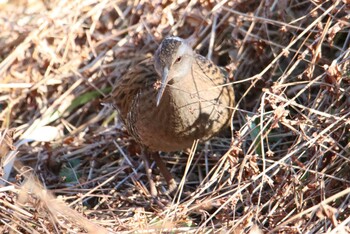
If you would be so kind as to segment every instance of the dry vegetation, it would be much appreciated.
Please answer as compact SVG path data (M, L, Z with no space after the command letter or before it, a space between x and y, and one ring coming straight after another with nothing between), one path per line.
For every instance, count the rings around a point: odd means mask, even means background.
M0 186L0 229L1 233L161 232L177 232L284 233L350 233L350 127L350 49L350 2L346 0L322 1L315 0L211 1L202 0L186 1L128 1L124 0L56 1L0 1L0 118L1 128L0 149L2 164ZM238 103L232 123L232 130L206 143L195 145L190 152L176 152L162 155L179 183L178 193L168 196L162 176L157 176L158 189L163 192L158 203L153 203L149 196L147 180L139 155L140 149L127 133L114 109L100 104L113 88L114 82L142 57L151 55L162 39L168 35L197 38L196 50L230 71ZM160 175L155 167L153 174Z

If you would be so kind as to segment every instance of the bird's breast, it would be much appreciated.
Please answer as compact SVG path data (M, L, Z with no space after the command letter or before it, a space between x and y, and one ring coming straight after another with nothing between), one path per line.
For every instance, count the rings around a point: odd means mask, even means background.
M141 93L138 97L136 110L133 114L134 127L142 143L151 149L163 151L174 151L183 149L191 146L194 140L199 139L206 139L212 136L221 130L228 122L231 111L227 108L229 104L226 100L227 93L221 88L216 88L211 85L197 83L193 80L187 79L187 82L176 83L167 87L160 102L159 106L156 106L156 96L157 90Z

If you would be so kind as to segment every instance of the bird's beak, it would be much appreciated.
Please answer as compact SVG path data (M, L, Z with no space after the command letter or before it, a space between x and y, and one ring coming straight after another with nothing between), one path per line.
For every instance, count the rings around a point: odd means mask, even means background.
M169 71L167 67L165 67L162 73L161 85L156 98L156 106L159 106L160 101L162 97L166 86L168 82L168 77L169 79L168 75Z

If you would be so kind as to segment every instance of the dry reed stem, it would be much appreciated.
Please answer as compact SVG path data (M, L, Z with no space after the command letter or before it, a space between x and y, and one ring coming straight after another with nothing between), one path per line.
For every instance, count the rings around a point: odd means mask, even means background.
M13 172L2 176L11 183L0 186L0 232L5 233L68 233L104 231L112 232L187 232L192 233L215 232L246 233L349 233L350 177L349 141L350 137L350 64L349 1L298 1L294 0L270 1L138 1L117 0L63 1L36 1L0 2L1 15L0 20L0 117L2 128L0 139L1 163ZM132 65L153 54L161 40L168 35L194 38L194 49L228 69L238 102L230 131L206 143L195 143L190 152L175 152L162 155L179 183L178 192L172 196L168 195L163 178L156 176L157 185L162 194L159 199L165 209L151 202L145 173L139 156L140 149L125 130L114 110L101 104L116 82ZM29 172L39 178L23 184ZM15 155L18 163L7 163L7 155ZM20 202L23 197L27 198L25 205Z

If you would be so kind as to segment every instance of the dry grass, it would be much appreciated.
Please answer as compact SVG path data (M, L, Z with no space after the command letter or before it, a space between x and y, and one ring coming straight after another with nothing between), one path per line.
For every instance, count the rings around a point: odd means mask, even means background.
M289 233L350 233L350 127L350 67L349 54L350 4L348 0L320 1L312 0L252 1L151 1L99 0L81 1L1 1L0 32L0 106L2 175L0 191L0 233L41 233L172 232ZM165 193L159 199L165 207L151 202L138 147L122 126L114 110L101 104L117 79L142 56L151 54L166 35L176 35L187 38L193 34L197 40L196 48L199 52L210 57L214 62L231 70L238 103L232 123L232 131L205 144L195 144L190 153L171 153L162 155L180 183L178 192L172 197L165 194L166 187L162 177L158 179L158 188Z

